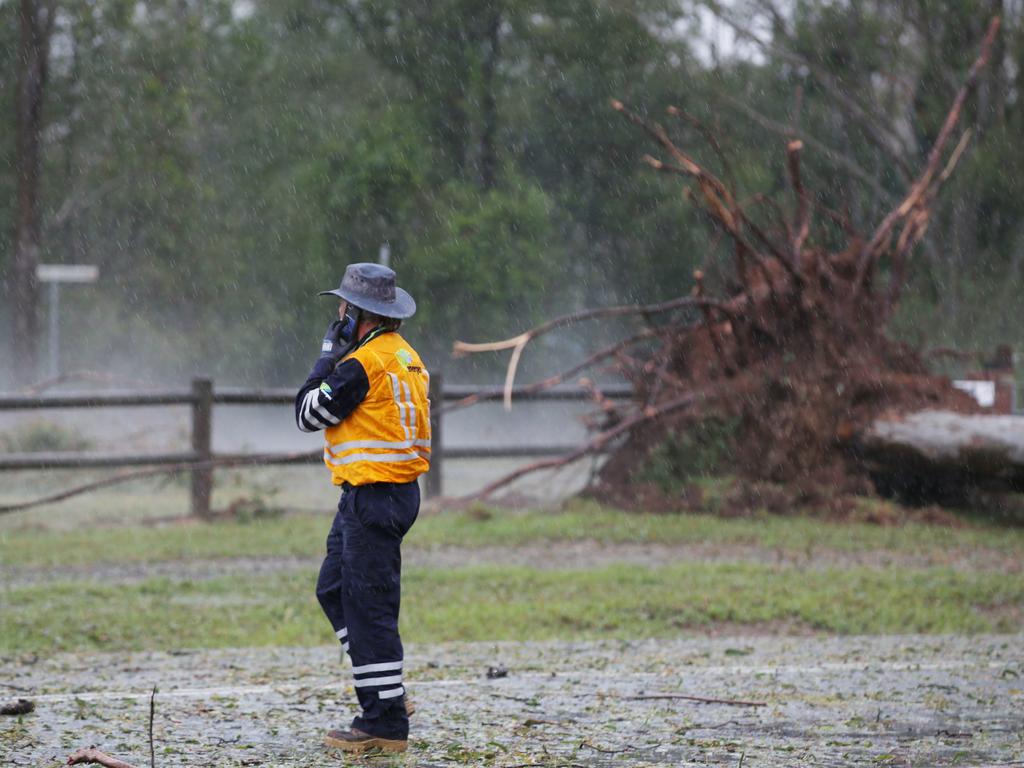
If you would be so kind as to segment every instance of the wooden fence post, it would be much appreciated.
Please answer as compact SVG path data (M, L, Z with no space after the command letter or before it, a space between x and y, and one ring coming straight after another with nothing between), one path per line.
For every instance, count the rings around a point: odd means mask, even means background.
M212 456L212 425L213 383L210 379L194 378L191 385L192 403L192 450L196 461L210 461ZM191 480L191 515L203 519L209 519L211 515L211 501L213 482L213 467L193 469Z
M431 467L426 476L426 494L428 498L439 497L443 495L443 460L442 419L441 410L444 404L443 391L443 375L439 372L431 375L429 382L430 415L431 431Z

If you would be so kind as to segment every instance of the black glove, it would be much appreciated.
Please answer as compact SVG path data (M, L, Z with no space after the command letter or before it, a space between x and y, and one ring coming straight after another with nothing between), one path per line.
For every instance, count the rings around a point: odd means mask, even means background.
M344 355L354 335L355 323L352 318L347 317L343 320L335 320L327 328L322 343L320 358L322 360L326 359L333 363L337 363Z

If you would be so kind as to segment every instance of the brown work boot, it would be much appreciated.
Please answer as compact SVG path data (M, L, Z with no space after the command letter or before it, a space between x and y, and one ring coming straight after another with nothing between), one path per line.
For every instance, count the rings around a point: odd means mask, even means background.
M331 730L324 739L324 746L339 749L346 752L360 754L365 752L376 751L388 753L396 753L406 751L408 744L407 739L389 739L373 736L358 729L352 728L348 730Z
M416 707L407 692L404 697L404 703L407 717L411 717L416 711Z

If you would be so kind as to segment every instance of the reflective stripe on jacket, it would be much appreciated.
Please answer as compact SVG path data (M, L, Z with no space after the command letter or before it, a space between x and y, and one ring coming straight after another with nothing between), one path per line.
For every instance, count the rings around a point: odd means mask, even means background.
M406 482L414 480L429 469L430 446L429 375L417 353L397 332L380 334L345 358L358 360L367 374L369 389L363 401L341 422L325 430L324 462L331 471L334 484L362 485L375 482Z

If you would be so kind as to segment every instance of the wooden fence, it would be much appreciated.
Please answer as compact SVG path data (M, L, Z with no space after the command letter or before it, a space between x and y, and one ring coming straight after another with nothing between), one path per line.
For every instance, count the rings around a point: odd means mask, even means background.
M193 379L190 390L117 391L39 395L0 394L0 411L127 407L191 406L191 451L155 453L43 452L21 453L0 453L0 470L74 469L197 464L184 470L191 473L191 514L209 517L214 471L218 463L259 464L312 463L322 461L322 451L285 454L215 454L212 450L212 421L214 405L294 405L294 389L259 389L215 388L211 379ZM577 447L573 445L546 445L542 446L498 445L466 447L447 446L444 439L443 406L470 397L482 402L502 400L503 393L498 389L459 385L445 385L441 374L431 376L431 409L432 443L431 470L426 476L426 495L439 497L443 492L443 469L445 460L509 457L532 457L567 453ZM554 388L540 391L513 389L513 401L584 401L591 398L591 393L581 388ZM630 399L632 389L622 385L602 389L602 395L612 399Z

